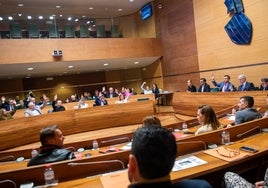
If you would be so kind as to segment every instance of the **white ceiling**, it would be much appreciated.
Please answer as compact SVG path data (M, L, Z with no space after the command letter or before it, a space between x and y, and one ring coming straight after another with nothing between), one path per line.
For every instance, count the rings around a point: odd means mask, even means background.
M139 11L141 7L152 0L135 0L131 3L130 0L0 0L0 17L6 20L8 16L13 16L14 20L26 20L28 15L31 15L35 19L41 15L47 20L50 15L55 15L59 19L66 19L71 16L71 17L81 19L82 17L91 18L109 18L113 17L115 18L120 16L132 14ZM24 78L28 76L30 77L51 76L56 76L68 74L77 74L96 71L123 70L124 69L141 68L147 66L156 61L160 57L147 57L145 58L113 59L106 59L94 61L93 60L69 62L61 62L53 63L53 69L51 69L51 62L46 62L30 64L18 64L6 65L0 64L0 79ZM34 67L32 71L27 70L28 67ZM17 6L19 3L23 3L22 7ZM108 63L108 66L103 66L104 63ZM73 68L68 68L69 65L73 65ZM140 64L134 64L137 60ZM59 5L62 8L55 8ZM88 9L93 6L92 10ZM122 11L118 11L118 9L122 9ZM18 14L22 14L22 16L18 16ZM58 16L62 14L62 17Z

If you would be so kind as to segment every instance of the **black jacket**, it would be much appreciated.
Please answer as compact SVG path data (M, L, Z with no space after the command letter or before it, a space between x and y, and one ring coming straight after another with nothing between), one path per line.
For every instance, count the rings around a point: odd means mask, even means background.
M51 112L54 112L65 111L65 107L63 106L56 106L56 101L53 101L52 103L53 111Z
M55 162L59 161L68 160L75 158L75 157L72 151L65 149L55 145L45 145L47 146L42 146L40 149L40 153L38 154L28 162L27 166L39 165L42 164Z
M179 182L175 183L171 183L171 181L160 182L150 183L143 183L131 184L127 187L130 188L212 188L212 187L207 181L199 179L186 179L188 180L183 180Z

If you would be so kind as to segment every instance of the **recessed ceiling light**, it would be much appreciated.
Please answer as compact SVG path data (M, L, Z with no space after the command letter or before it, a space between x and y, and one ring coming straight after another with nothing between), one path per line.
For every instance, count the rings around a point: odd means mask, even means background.
M43 16L40 16L37 18L42 19L43 19Z
M64 15L61 14L58 16L62 17Z
M68 21L71 21L73 19L70 17L68 17Z
M106 63L102 65L107 66L110 64Z
M27 16L27 19L32 19L32 16Z
M73 68L74 66L73 65L69 65L68 68Z
M10 16L9 15L8 20L13 20L13 18L14 17Z
M0 21L4 20L2 19L4 18L0 17Z
M84 16L83 14L82 18L86 18L85 14Z
M124 9L120 8L119 7L118 11L122 11Z
M35 68L30 67L26 69L30 71L34 69Z
M135 62L133 63L135 64L139 64L139 62L137 61Z
M17 13L19 14L17 15L21 17L23 15L21 13Z
M134 0L129 0L129 2L134 2Z
M23 7L25 5L21 3L17 5L20 7Z
M49 19L52 20L55 18L52 16L50 16Z
M80 20L77 18L76 17L75 22L78 22Z
M94 8L93 7L89 7L89 10L93 10Z
M57 5L56 8L61 8L61 6L59 5Z

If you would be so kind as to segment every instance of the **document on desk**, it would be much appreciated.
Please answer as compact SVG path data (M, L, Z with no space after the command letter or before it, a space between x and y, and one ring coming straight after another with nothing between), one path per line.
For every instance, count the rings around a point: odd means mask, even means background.
M104 174L100 177L101 182L104 188L112 188L110 187L119 188L126 188L130 183L128 179L128 177L127 170L124 170L120 171Z
M235 121L235 115L234 114L230 114L229 116L228 114L228 120Z
M235 161L243 158L249 156L249 153L244 152L242 151L230 149L228 147L224 146L220 146L220 147L214 149L210 149L203 152L206 153L210 155L226 161L229 162Z
M190 156L188 157L181 159L176 160L174 165L172 171L176 171L185 169L197 166L204 164L205 164L208 162L195 156Z

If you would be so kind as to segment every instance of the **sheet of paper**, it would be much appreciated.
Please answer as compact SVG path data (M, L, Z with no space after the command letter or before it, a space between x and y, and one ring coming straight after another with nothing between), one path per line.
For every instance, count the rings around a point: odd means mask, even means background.
M180 159L176 160L174 165L172 171L176 171L185 169L200 165L205 164L208 162L195 156L190 156L182 159Z
M102 184L104 188L112 188L110 187L117 188L126 188L130 183L128 179L128 177L127 170L122 170L124 171L119 171L111 173L104 174L100 177Z

